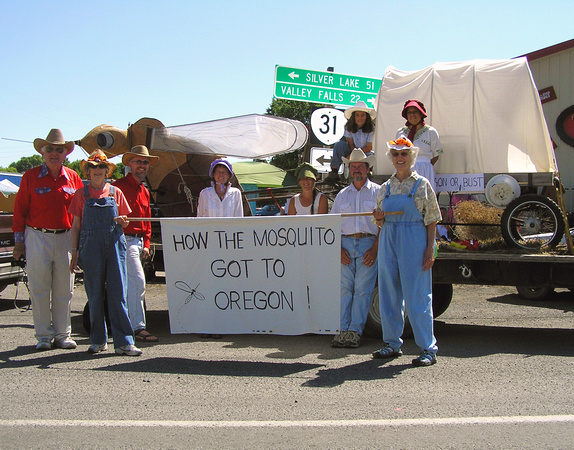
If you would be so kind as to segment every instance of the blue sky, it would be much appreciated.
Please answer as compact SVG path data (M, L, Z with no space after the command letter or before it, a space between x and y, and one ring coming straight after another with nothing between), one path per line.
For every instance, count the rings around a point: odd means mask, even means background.
M32 142L37 137L45 138L51 128L61 128L67 140L78 140L97 125L108 124L124 129L142 117L153 117L171 126L254 113L264 113L272 100L275 65L324 71L331 65L339 73L380 78L389 64L405 71L421 69L436 62L510 58L550 46L573 38L574 9L571 0L542 2L529 0L392 2L385 0L363 1L242 1L238 0L182 1L83 1L3 0L0 4L0 50L2 71L0 77L0 137ZM34 153L31 143L0 139L0 167ZM85 155L77 146L70 160L84 159Z

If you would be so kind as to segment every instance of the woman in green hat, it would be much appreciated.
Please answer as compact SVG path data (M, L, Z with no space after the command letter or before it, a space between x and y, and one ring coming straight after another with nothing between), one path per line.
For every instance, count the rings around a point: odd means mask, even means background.
M302 163L296 168L295 175L302 190L301 194L296 194L290 199L287 214L292 215L326 214L328 211L328 205L326 196L324 195L315 188L315 183L317 179L317 171L310 163Z

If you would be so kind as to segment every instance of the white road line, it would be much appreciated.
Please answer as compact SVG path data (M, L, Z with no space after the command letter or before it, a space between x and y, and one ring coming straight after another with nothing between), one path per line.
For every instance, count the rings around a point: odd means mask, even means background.
M412 419L348 420L320 420L270 421L202 421L128 420L48 420L37 419L0 420L0 427L80 427L103 428L109 427L174 428L291 428L300 427L304 428L323 427L396 427L419 426L454 425L497 424L557 423L569 423L574 422L574 415L549 415L545 416L515 416L481 417L428 418Z

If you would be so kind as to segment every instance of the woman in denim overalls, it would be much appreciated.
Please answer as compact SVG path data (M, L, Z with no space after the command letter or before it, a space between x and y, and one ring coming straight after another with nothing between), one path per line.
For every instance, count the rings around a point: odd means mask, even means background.
M104 180L114 171L115 165L107 161L107 156L98 150L91 154L87 161L82 161L81 165L84 172L91 183L76 193L69 210L74 216L71 235L72 258L70 269L75 270L79 264L84 272L84 284L89 303L91 328L89 353L97 353L107 350L108 332L105 319L104 304L104 294L107 293L109 319L116 353L122 355L137 356L142 353L134 344L133 330L130 323L126 304L127 284L126 259L126 243L122 228L128 225L126 215L131 211L121 191Z
M436 196L430 185L429 181L412 170L418 149L407 138L388 142L390 156L397 172L382 186L377 199L377 209L374 213L375 219L381 227L378 256L380 313L385 347L373 353L373 358L387 358L401 355L402 336L404 325L404 316L405 308L412 327L416 344L421 348L421 355L411 362L416 366L428 366L436 363L437 346L433 328L432 297L432 275L431 270L434 260L434 252L436 225L440 218L440 212Z

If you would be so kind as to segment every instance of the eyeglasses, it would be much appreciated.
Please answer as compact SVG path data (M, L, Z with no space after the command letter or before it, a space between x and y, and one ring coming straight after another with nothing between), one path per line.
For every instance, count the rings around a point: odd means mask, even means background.
M391 152L391 156L394 158L398 157L399 155L403 157L407 157L409 154L410 153L406 151L402 151L400 152Z
M132 162L138 165L143 165L145 166L150 164L149 160L135 160L133 159L129 162Z
M59 147L47 146L46 145L45 150L47 153L51 153L55 150L57 153L61 154L65 151L64 147Z

